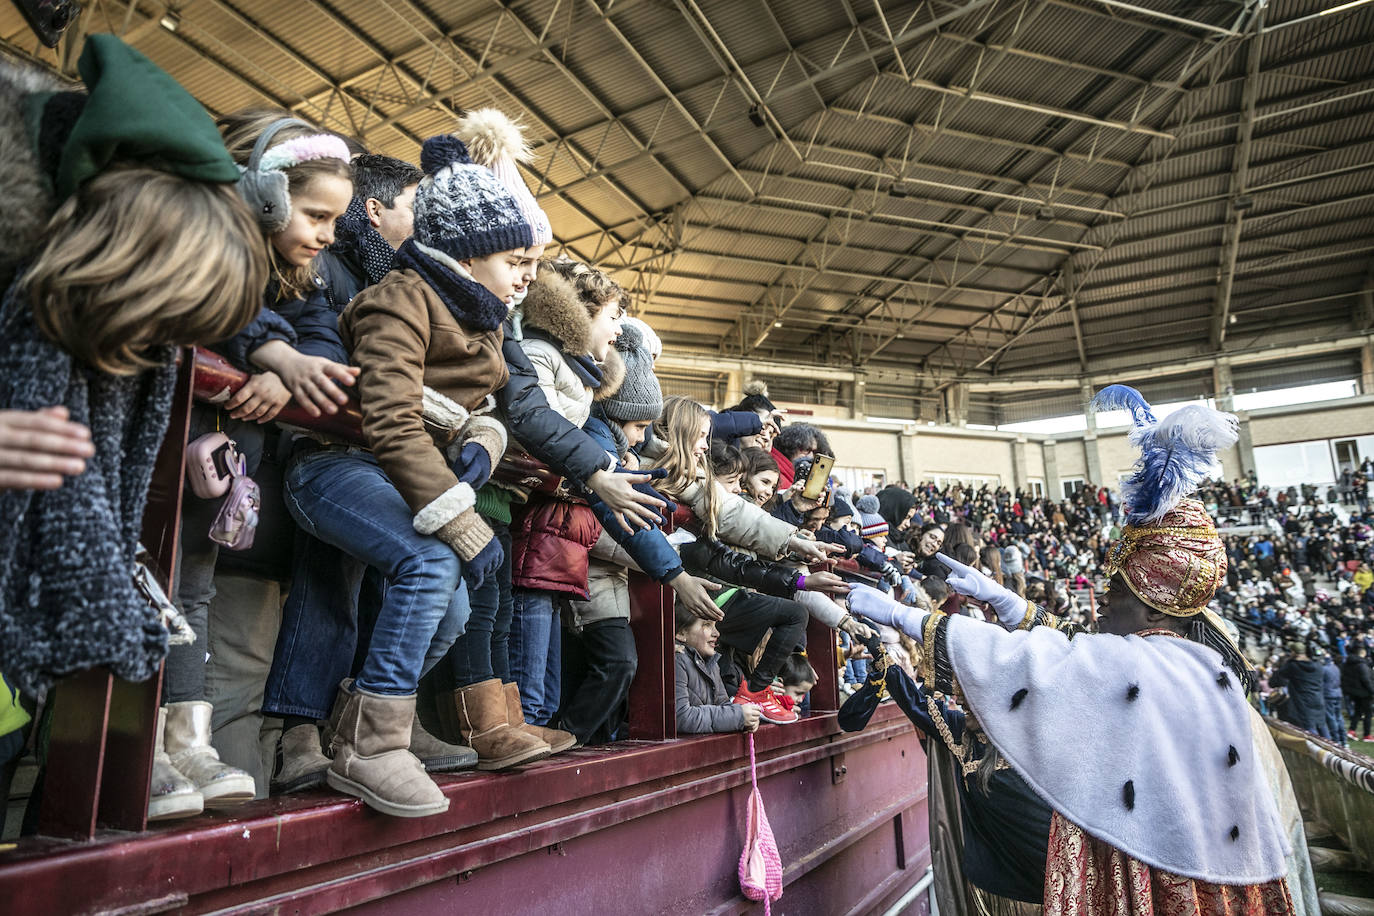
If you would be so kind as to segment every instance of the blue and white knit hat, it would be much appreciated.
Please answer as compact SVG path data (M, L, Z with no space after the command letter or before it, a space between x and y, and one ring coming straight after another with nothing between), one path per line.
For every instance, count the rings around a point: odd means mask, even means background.
M462 140L447 134L428 138L422 146L421 165L427 176L419 183L414 202L414 240L421 245L441 252L458 261L532 246L534 233L513 196L491 171L472 162Z
M889 526L885 519L879 514L880 506L877 497L870 494L864 494L854 504L854 508L858 510L861 528L861 535L866 539L889 534Z

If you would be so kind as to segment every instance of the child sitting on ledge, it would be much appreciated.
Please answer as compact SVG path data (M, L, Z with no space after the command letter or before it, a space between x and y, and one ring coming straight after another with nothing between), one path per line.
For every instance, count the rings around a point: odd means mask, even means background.
M675 611L675 684L675 710L679 735L720 732L755 731L760 724L760 710L756 704L733 704L721 678L719 667L720 658L716 651L718 634L714 621L699 618L680 606Z

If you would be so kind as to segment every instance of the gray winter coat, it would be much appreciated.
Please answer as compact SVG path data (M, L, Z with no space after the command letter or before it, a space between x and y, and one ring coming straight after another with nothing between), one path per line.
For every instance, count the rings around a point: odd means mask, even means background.
M732 703L725 689L719 670L720 654L704 661L695 650L679 645L675 654L675 710L678 734L694 734L744 731L744 707Z

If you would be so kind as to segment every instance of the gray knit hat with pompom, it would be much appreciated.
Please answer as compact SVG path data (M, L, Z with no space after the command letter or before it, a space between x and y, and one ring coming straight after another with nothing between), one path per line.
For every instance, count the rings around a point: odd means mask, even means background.
M657 420L663 409L663 398L660 386L653 372L653 361L647 344L638 328L632 323L627 322L621 325L621 333L613 345L625 365L625 378L618 391L599 403L608 418L621 423Z

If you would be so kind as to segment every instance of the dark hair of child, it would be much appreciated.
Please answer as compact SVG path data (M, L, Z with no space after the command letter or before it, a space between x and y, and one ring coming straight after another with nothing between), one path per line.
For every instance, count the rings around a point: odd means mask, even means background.
M817 680L816 672L805 656L795 651L785 659L779 669L778 674L784 687L795 687L807 684L815 684Z
M709 456L713 477L726 477L738 474L743 474L747 470L745 461L741 454L740 450L721 440L712 439Z

